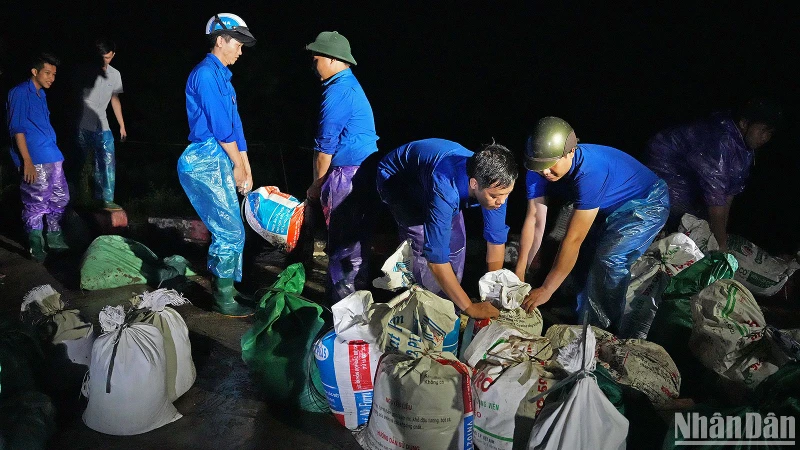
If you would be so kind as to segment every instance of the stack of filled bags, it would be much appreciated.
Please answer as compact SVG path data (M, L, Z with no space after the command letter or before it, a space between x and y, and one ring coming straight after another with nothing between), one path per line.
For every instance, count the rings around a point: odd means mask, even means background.
M134 307L126 311L124 306L106 306L100 313L99 319L103 333L94 343L88 379L84 384L83 393L88 399L88 405L83 415L83 421L90 428L103 433L115 435L133 435L153 430L180 418L181 415L171 403L190 388L196 378L186 324L177 312L166 304L179 305L187 302L178 292L161 289L151 293L145 293L133 300Z

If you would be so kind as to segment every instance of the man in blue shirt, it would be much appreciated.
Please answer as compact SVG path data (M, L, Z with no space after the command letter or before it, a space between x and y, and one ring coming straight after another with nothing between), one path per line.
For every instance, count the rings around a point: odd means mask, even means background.
M8 126L12 142L11 157L22 175L20 190L23 208L22 215L25 230L28 235L32 257L41 263L46 258L45 239L43 232L45 217L47 224L46 244L49 249L55 251L68 249L63 237L60 223L69 200L69 193L63 169L63 156L57 145L55 132L50 122L50 115L45 92L54 82L59 61L52 55L44 53L34 59L31 70L31 78L10 90L8 94L7 109Z
M312 52L314 73L322 82L323 89L315 147L314 181L307 191L308 200L320 200L328 231L328 239L326 251L329 255L327 295L332 304L360 289L368 289L370 285L368 266L375 208L377 201L375 190L375 166L377 162L377 137L371 105L349 66L356 65L347 39L337 32L320 32L314 42L305 47Z
M211 18L206 25L206 33L212 47L210 52L190 73L186 86L186 106L190 129L189 138L191 143L178 160L178 171L180 182L195 209L212 235L207 264L213 278L214 311L231 316L244 316L252 314L253 310L239 304L237 300L245 299L234 289L234 281L241 281L245 231L240 214L237 192L245 194L252 189L253 184L246 143L238 110L236 93L230 81L232 74L228 67L236 62L241 53L243 45L252 46L256 41L243 20L234 14L220 13Z
M630 279L630 267L650 245L667 220L669 212L669 197L665 182L631 156L614 148L590 144L578 144L575 132L567 122L555 117L547 117L540 120L527 142L526 153L528 211L522 230L516 273L522 280L539 247L546 218L547 195L559 195L573 201L575 209L553 265L541 286L532 290L523 303L523 307L529 311L547 302L575 266L579 252L592 225L597 222L596 252L592 258L585 288L578 296L578 311L587 306L589 323L617 332L625 306L625 296Z
M425 139L404 145L387 154L378 165L377 183L380 196L388 206L397 223L401 240L411 239L413 258L413 274L417 282L434 293L445 296L469 316L477 319L497 317L500 312L488 302L472 303L460 284L465 262L466 237L462 209L478 206L482 208L484 223L484 237L487 242L487 263L489 272L503 267L508 228L505 222L507 197L513 189L518 170L513 154L505 147L495 144L487 145L475 154L455 142L442 139Z

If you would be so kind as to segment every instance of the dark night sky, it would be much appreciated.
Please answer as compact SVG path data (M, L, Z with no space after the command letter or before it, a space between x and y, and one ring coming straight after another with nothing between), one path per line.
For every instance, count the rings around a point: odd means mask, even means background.
M337 30L350 40L358 66L353 68L373 106L382 151L409 141L429 137L449 138L472 148L494 139L520 153L527 129L541 116L558 115L572 123L582 141L615 146L638 157L647 138L663 126L703 116L715 109L726 108L755 92L778 95L787 110L789 125L759 157L749 195L781 200L767 203L750 201L772 217L768 226L797 229L797 225L778 221L795 207L797 112L800 96L795 67L800 43L800 2L719 2L611 2L539 1L517 2L269 2L239 1L145 2L105 1L99 8L92 2L61 2L63 6L44 8L51 3L5 0L0 9L5 24L0 31L0 67L4 71L2 88L26 75L25 58L38 49L50 49L64 59L58 76L101 34L118 42L118 56L112 64L121 71L126 90L123 99L129 135L142 139L185 143L187 131L183 92L186 76L207 50L202 36L204 24L215 12L233 12L245 19L260 43L246 51L232 69L248 140L311 146L316 116L318 85L310 73L309 54L302 48L322 30ZM57 82L49 95L55 99L61 87ZM783 231L795 243L797 232ZM746 231L751 221L742 219L740 226ZM754 211L740 208L742 218Z

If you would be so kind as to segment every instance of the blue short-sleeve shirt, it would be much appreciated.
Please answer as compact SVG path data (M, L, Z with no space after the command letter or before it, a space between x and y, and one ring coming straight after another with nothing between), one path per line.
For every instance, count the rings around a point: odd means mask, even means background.
M371 154L378 151L376 142L379 138L376 133L373 112L366 95L352 71L348 68L336 74L323 82L323 90L317 135L315 139L315 150L332 156L331 167L352 166L358 166Z
M378 183L388 191L383 201L391 202L393 210L400 210L405 226L423 225L425 234L423 255L430 263L445 263L449 261L452 220L462 209L479 206L478 202L469 196L469 179L466 169L467 160L473 153L457 143L442 139L426 139L407 144L392 151L383 158L378 167ZM505 244L509 228L505 223L507 208L506 204L495 210L482 209L484 224L483 236L491 244Z
M536 172L528 171L526 176L527 198L531 199L548 195L562 196L574 202L575 209L586 210L598 208L601 214L607 215L614 211L627 201L646 197L652 187L659 179L654 173L630 155L612 147L590 144L581 144L577 147L570 171L560 179L551 183Z

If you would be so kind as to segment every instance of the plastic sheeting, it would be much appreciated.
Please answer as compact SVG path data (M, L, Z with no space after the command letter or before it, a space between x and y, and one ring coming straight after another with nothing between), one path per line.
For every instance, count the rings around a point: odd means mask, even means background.
M374 165L365 167L359 166L333 167L321 189L320 201L328 230L327 252L329 257L328 272L328 293L331 303L335 303L358 290L368 289L370 285L369 272L369 258L377 198L375 183Z
M647 166L668 184L671 204L670 219L670 228L675 228L683 214L690 213L699 217L707 218L707 205L725 205L725 197L739 194L743 191L753 162L753 152L748 149L737 126L728 113L715 113L709 119L663 131L654 136L648 143L647 156Z
M595 253L584 290L578 296L578 312L582 311L585 304L589 307L589 323L614 331L619 327L625 306L626 293L630 279L630 268L650 245L667 220L669 212L669 202L666 183L660 181L655 184L646 198L628 201L607 217L601 227Z
M241 282L242 270L242 254L245 238L245 229L242 221L233 173L233 163L216 140L211 138L204 142L190 144L179 158L177 167L180 182L197 213L212 235L212 240L209 250L207 263L209 271L216 277L233 279Z
M42 230L46 218L48 231L61 231L60 223L70 198L67 183L63 169L63 161L51 163L35 165L36 180L29 184L24 181L20 183L20 193L23 206L22 211L22 218L25 231L28 233L32 230Z
M85 130L80 130L78 136L78 144L82 151L82 156L86 165L85 160L91 157L92 161L93 184L94 188L93 197L110 203L114 200L115 184L115 172L116 166L114 136L110 130L101 131L101 132ZM86 177L82 177L82 182L85 182Z

